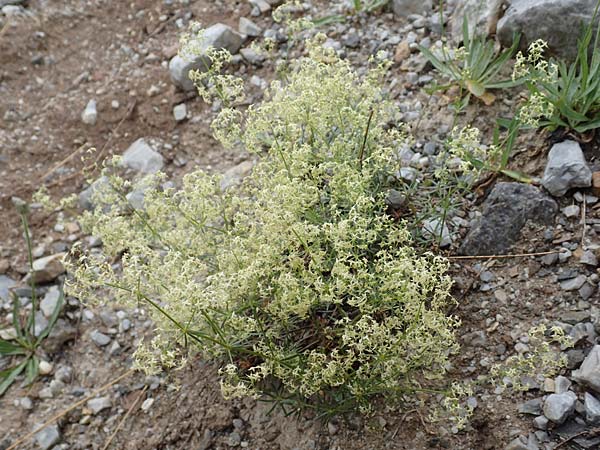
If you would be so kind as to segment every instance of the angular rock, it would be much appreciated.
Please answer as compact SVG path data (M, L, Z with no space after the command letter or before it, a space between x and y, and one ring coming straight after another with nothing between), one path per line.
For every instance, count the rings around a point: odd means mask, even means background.
M243 162L229 169L224 173L220 183L221 190L225 191L226 190L231 187L239 185L246 176L249 175L254 165L253 161L243 161Z
M183 103L176 105L173 109L173 114L174 118L177 122L181 122L187 118L187 108L185 103Z
M96 101L92 99L87 103L86 107L82 113L81 118L84 123L88 125L95 125L97 118L97 114Z
M548 155L548 159L544 174L542 181L542 185L554 196L561 197L570 189L578 187L587 187L591 186L591 181L592 173L587 164L579 143L572 141L565 141L560 143L553 145Z
M423 14L431 12L432 6L432 0L392 0L392 6L393 12L400 17L406 17L412 14Z
M587 386L600 394L600 345L595 345L584 360L579 369L572 372L572 379L579 383Z
M244 17L240 17L239 22L238 29L241 34L252 37L257 37L261 35L262 29L250 19Z
M423 223L423 233L427 236L432 240L439 243L440 247L446 247L452 244L452 237L449 230L446 222L442 223L442 219L432 219L430 220L425 220Z
M575 393L570 391L559 394L552 394L547 397L544 403L543 410L545 416L551 421L557 424L561 424L573 413L577 399Z
M133 143L124 153L121 161L121 165L136 171L147 174L155 173L161 170L164 164L162 156L157 152L142 138L140 138Z
M110 336L104 334L97 330L93 330L90 334L90 336L92 340L97 346L102 347L108 345L111 341L111 340Z
M171 79L176 86L186 91L193 91L195 87L194 83L189 77L190 70L207 70L211 64L210 59L206 56L206 52L209 47L217 49L226 49L232 54L237 53L243 43L243 39L241 35L228 26L223 24L215 24L204 31L203 39L198 42L198 53L193 55L177 55L172 58L169 63L169 68Z
M536 417L533 421L534 427L540 430L547 430L549 421L544 415Z
M526 49L530 43L538 39L542 39L548 43L550 52L557 56L570 60L574 60L577 52L577 40L583 27L590 23L597 0L510 0L510 6L497 24L497 36L503 46L509 47L512 43L514 34L521 34L520 46L522 50Z
M101 191L104 187L108 187L110 183L108 177L103 176L98 179L94 181L91 185L79 194L79 204L82 209L88 210L92 210L94 207L94 196L96 193Z
M271 9L271 4L265 0L249 0L250 3L262 14L269 12Z
M54 280L59 276L66 272L63 265L62 260L66 253L58 253L56 254L41 258L33 261L33 270L29 275L28 279L29 283L41 284L50 282Z
M501 16L503 0L459 0L456 5L450 21L451 37L457 43L463 40L463 22L466 17L470 36L479 35L483 36L494 35L496 31L497 24Z
M590 394L591 393L586 392L584 396L584 406L586 414L586 420L592 424L596 424L600 423L600 402L597 398Z
M20 5L24 4L26 0L0 0L0 8L1 8L8 5Z
M565 280L560 283L561 289L565 290L566 291L571 291L580 289L586 281L586 276L584 275L577 276L577 277Z
M562 209L563 214L568 218L578 217L580 213L580 207L577 205L570 205Z
M102 397L91 399L87 402L87 406L91 411L93 415L97 415L99 413L104 410L112 407L112 402L110 396L106 396Z
M53 286L46 294L40 303L40 308L42 312L46 318L50 318L55 310L60 298L61 294L57 286Z
M555 382L555 393L560 394L568 392L568 391L572 384L570 380L567 378L563 376L559 376L554 380Z
M592 267L598 266L598 259L594 252L590 250L585 250L587 251L584 251L580 259L580 263L587 265L594 266Z
M519 413L524 414L538 415L542 413L542 398L536 398L531 400L530 400L519 405L518 410Z
M17 282L9 277L4 275L0 275L0 301L6 302L10 300L10 289L15 286Z
M538 223L547 224L552 223L558 207L555 201L533 186L514 182L500 182L495 186L483 205L483 213L479 220L469 232L459 250L463 254L472 256L481 255L503 254L507 252L518 237L523 226L530 220Z
M35 438L38 445L42 450L48 450L53 447L60 441L61 437L59 429L57 425L49 425L36 434Z
M256 51L251 47L247 47L240 50L240 54L244 59L246 61L251 64L256 66L260 66L264 63L265 59L264 55Z
M519 437L514 439L505 447L505 450L531 450L524 438Z

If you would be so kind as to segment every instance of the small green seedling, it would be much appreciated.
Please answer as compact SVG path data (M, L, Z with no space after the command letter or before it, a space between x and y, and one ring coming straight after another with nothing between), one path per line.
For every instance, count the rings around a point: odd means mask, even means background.
M446 47L442 47L442 56L438 55L423 46L418 47L423 54L439 73L450 80L449 84L436 86L432 90L446 90L457 85L461 91L455 106L458 111L462 110L468 105L471 96L475 96L489 106L496 98L489 90L494 89L500 89L514 87L523 83L523 79L515 79L497 80L498 74L517 49L520 40L516 38L510 48L497 53L494 42L483 36L469 34L467 18L463 22L463 45L450 53Z
M55 325L64 301L64 296L61 288L58 301L46 327L36 334L35 314L38 308L38 301L34 280L32 277L32 308L29 312L24 311L16 294L12 294L13 299L12 324L14 328L15 340L8 340L0 339L0 356L11 357L21 361L7 369L0 371L0 397L4 394L16 379L25 371L25 386L33 383L39 374L40 357L38 351L42 343L48 336ZM15 202L20 215L24 231L27 248L29 268L33 272L32 246L29 226L27 218L28 209L25 203L19 200Z

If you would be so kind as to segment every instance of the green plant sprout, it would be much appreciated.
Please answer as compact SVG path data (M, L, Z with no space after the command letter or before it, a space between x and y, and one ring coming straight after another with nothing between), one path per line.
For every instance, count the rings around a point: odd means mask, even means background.
M7 369L0 371L0 395L1 397L18 377L25 371L25 384L29 385L35 381L39 375L39 365L41 360L38 351L54 327L65 299L61 288L59 298L46 326L40 331L36 333L35 315L38 309L38 301L34 276L30 282L32 289L31 310L25 313L16 294L12 293L13 300L12 323L16 339L10 340L0 339L0 355L6 357L14 357L22 360L19 363ZM20 215L25 237L30 273L34 273L33 267L32 246L29 226L27 217L28 213L28 206L20 200L15 199L15 204Z
M515 39L511 47L498 53L495 48L495 43L484 36L470 34L466 17L462 25L463 36L463 42L461 47L449 50L446 46L442 46L440 55L422 46L418 46L421 52L439 73L450 80L449 84L433 87L431 91L446 90L454 86L458 86L460 90L455 106L457 111L462 111L469 103L471 96L478 98L488 105L494 102L495 97L489 90L514 87L522 83L523 79L517 78L502 80L497 80L498 75L506 63L513 55L519 44L519 38Z
M514 68L513 78L525 79L530 96L524 108L529 114L531 126L540 126L552 131L561 128L583 134L600 127L600 28L594 34L593 25L598 14L599 2L596 6L591 22L583 31L578 41L576 60L569 64L563 60L545 59L543 54L548 44L539 40L530 44L527 57L519 51Z

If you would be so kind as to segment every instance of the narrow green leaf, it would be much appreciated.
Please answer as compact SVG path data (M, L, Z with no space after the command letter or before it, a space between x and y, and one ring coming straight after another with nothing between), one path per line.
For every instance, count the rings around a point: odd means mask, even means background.
M39 361L38 357L34 355L34 356L28 359L25 372L26 372L26 375L24 383L25 385L29 385L33 383L39 374Z
M534 181L532 178L524 174L519 172L506 169L502 169L500 172L505 175L520 182L530 184Z
M7 341L0 339L0 354L6 356L24 354L26 353L25 349L19 346Z
M21 373L25 368L28 362L28 358L21 363L15 367L0 373L2 378L5 378L0 384L0 396L2 396L14 381ZM6 375L3 374L6 373Z

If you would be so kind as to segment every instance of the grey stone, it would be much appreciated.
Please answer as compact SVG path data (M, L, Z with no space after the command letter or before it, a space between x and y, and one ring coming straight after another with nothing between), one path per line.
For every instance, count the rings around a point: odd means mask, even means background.
M258 52L251 47L247 47L240 50L240 53L244 60L251 64L256 66L260 66L264 63L265 59L264 55Z
M559 255L558 253L552 253L542 256L542 259L541 257L542 264L548 266L553 265L558 261Z
M440 247L446 247L452 244L452 237L449 230L446 222L442 222L442 219L435 218L437 219L432 219L423 221L423 233L428 237L436 242L439 242Z
M221 179L220 186L223 191L235 186L239 185L246 176L249 175L254 165L253 161L244 161L239 164L227 170L223 175Z
M571 218L578 217L580 213L580 207L577 205L570 205L562 209L563 214L568 218Z
M16 5L9 5L11 4L4 6L1 8L2 15L3 14L7 17L15 17L24 16L26 15L26 11L22 6Z
M518 412L522 414L539 415L542 413L542 398L536 398L531 400L530 400L519 405Z
M547 397L544 403L543 410L545 416L551 421L557 424L561 424L572 414L575 409L575 404L577 400L577 396L572 392L568 391L560 394L552 394Z
M346 34L342 37L342 42L346 47L353 48L358 48L360 44L360 36L355 32L351 32Z
M177 122L181 122L187 118L187 107L185 103L183 103L176 105L173 109L173 114L174 118Z
M161 170L163 166L163 157L157 152L142 138L140 138L130 145L130 146L124 153L120 164L123 166L139 172L148 174L155 173Z
M59 301L61 294L59 288L53 285L48 291L40 303L40 308L42 312L46 318L50 318L54 312Z
M60 441L61 437L59 429L57 425L49 425L43 429L34 436L38 445L42 450L48 450L52 448Z
M55 379L62 382L63 383L68 383L72 380L73 374L73 370L71 367L67 366L60 366L56 371L54 375Z
M252 37L259 37L262 33L262 29L250 19L244 17L240 17L239 22L238 29L241 34Z
M191 91L195 89L194 83L189 77L190 70L197 70L204 71L208 69L211 63L205 52L211 47L217 49L226 49L232 54L237 53L243 43L243 39L241 35L228 26L223 24L215 24L204 31L203 37L199 45L198 54L177 55L172 58L169 63L169 68L171 79L176 86L187 91Z
M512 182L500 182L495 186L483 205L482 215L467 235L459 250L463 254L472 256L477 255L505 254L517 239L523 226L529 221L545 224L551 224L558 209L557 203L534 186Z
M548 159L541 184L553 195L558 197L562 196L570 189L578 187L587 187L591 186L592 173L586 162L579 143L572 141L566 141L553 145L548 155Z
M520 437L518 437L511 441L505 448L505 450L531 450L528 446L528 445L524 438Z
M249 0L249 2L259 10L261 14L268 13L271 9L271 4L265 0Z
M554 380L555 384L555 393L560 394L567 392L571 386L571 381L567 378L563 376L559 376Z
M565 280L560 282L561 289L565 290L566 291L571 291L580 289L586 281L586 279L585 275L579 275L577 277Z
M487 344L487 337L485 331L481 330L477 330L466 334L462 338L464 342L471 346L480 347L485 347Z
M91 185L79 194L79 204L82 209L91 210L94 208L94 196L104 188L108 187L110 184L109 180L107 176L103 176L98 179L94 181Z
M93 330L90 334L90 336L93 342L100 347L106 346L107 345L111 342L111 338L97 330Z
M541 415L542 416L537 416L533 421L534 427L540 430L547 430L549 421L545 416Z
M403 207L406 202L406 196L399 191L392 189L390 189L387 193L385 200L386 204L393 210L398 210Z
M583 300L587 300L593 295L595 290L596 290L596 287L591 284L587 282L578 290L578 292L580 296Z
M0 0L0 8L1 8L8 5L20 5L24 4L26 0Z
M422 14L431 12L432 6L432 0L392 0L392 6L393 12L400 17L407 17L412 14Z
M96 101L92 99L87 104L84 110L81 115L81 118L84 123L88 125L95 125L97 118L97 114Z
M149 411L155 401L154 398L148 398L142 403L141 407L142 411L146 412Z
M91 411L93 415L97 415L99 413L104 410L112 407L112 402L110 396L103 396L105 397L100 397L88 400L87 402L87 406Z
M520 44L521 49L525 51L530 43L538 39L542 39L547 42L551 53L557 56L571 60L575 59L577 48L577 40L584 26L590 23L597 0L510 0L510 6L497 24L497 36L502 45L509 46L513 43L513 36L517 33L521 35Z
M600 423L600 401L590 393L586 392L584 396L584 405L586 416L586 420L592 424L596 424Z
M595 345L584 360L579 369L572 372L572 379L579 383L587 386L600 393L600 345Z
M585 250L587 251L584 251L580 259L580 263L587 265L594 266L592 267L598 266L598 259L593 251L589 250Z
M10 289L16 286L17 282L11 278L5 275L0 275L0 300L6 302L10 300Z
M65 269L62 263L62 260L66 253L58 253L50 256L37 259L33 262L33 270L29 275L28 281L31 283L39 284L51 282L64 273L65 273Z
M457 43L463 40L463 22L466 17L470 36L477 35L483 36L495 34L498 21L502 13L503 0L459 0L456 5L450 21L451 38Z

